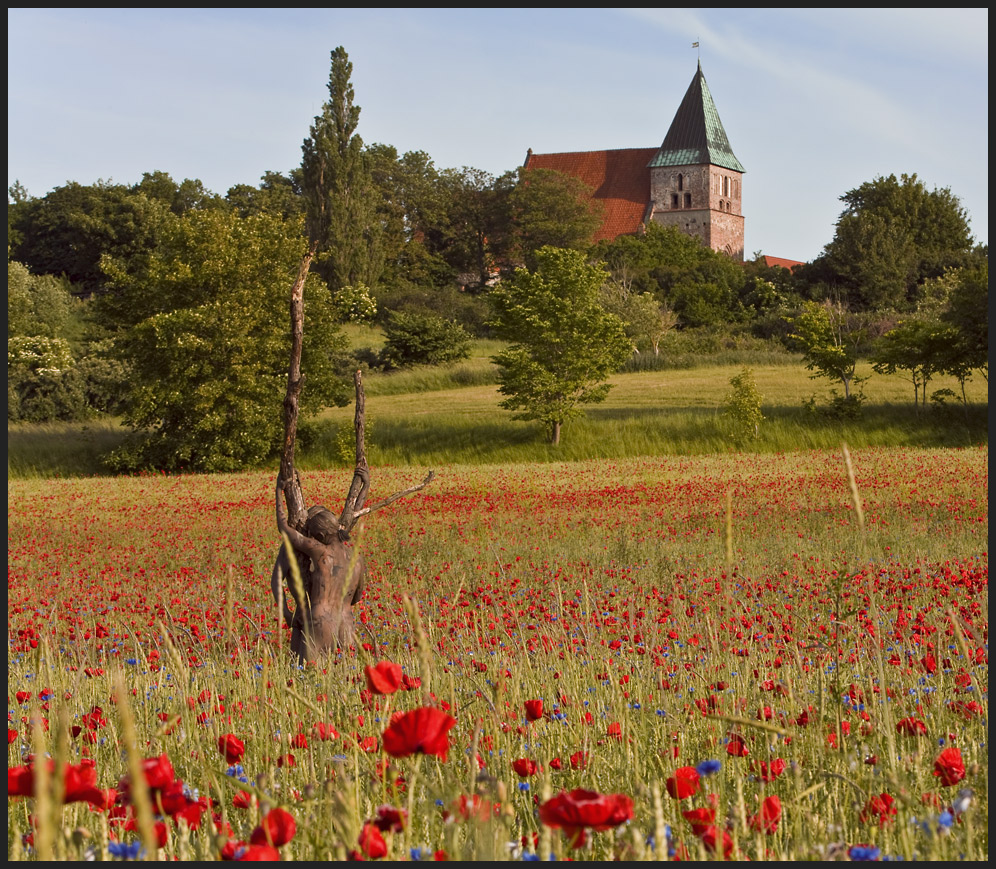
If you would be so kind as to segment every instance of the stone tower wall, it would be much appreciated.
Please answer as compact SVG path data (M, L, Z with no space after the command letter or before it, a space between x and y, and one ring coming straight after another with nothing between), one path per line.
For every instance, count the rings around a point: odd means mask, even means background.
M675 226L688 235L696 237L713 250L725 252L739 261L743 261L744 245L744 219L742 213L742 173L707 164L656 168L651 170L651 189L652 219L662 225Z

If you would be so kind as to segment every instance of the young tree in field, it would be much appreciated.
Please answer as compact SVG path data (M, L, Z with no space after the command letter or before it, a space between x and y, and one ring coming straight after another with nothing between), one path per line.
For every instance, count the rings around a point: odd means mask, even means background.
M875 372L886 374L906 372L914 387L914 405L926 407L928 384L935 375L953 367L950 350L957 342L957 333L954 327L936 320L924 319L910 319L884 335L879 341L874 360Z
M516 419L539 420L546 428L552 444L559 444L562 423L581 414L583 405L603 401L611 387L604 380L624 362L632 347L619 318L602 310L599 291L609 275L602 264L590 264L581 251L545 247L536 252L535 270L517 269L511 279L500 284L490 295L495 313L494 327L498 336L513 343L492 359L499 366L500 392L506 396L500 406L517 412Z
M342 286L362 284L374 288L383 268L382 227L378 212L379 200L361 138L356 132L361 109L353 103L352 65L345 50L340 46L331 52L331 67L328 85L329 98L312 124L309 138L303 142L303 190L307 205L308 234L312 242L317 244L316 265L334 294Z
M842 383L845 402L851 398L851 386L861 381L856 377L857 349L861 340L860 330L850 329L847 310L841 304L807 302L799 316L788 320L793 330L790 337L796 341L804 356L807 369L816 372L813 377L821 377Z
M624 283L614 280L609 280L602 286L602 303L607 311L617 316L623 322L626 333L633 343L634 349L639 352L648 348L652 349L655 356L659 355L661 342L677 325L677 315L664 303L660 302L649 292L638 293L628 289Z

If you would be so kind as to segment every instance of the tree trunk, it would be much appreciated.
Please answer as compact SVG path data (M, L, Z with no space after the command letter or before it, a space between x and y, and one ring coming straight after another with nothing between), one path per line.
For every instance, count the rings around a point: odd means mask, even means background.
M288 509L288 523L296 529L302 532L308 515L301 485L294 466L294 458L299 407L299 398L302 386L301 363L303 340L303 297L304 285L316 250L314 243L301 260L298 275L292 287L290 305L291 335L292 339L287 391L284 401L284 437L280 470L281 479L292 481L285 491Z
M551 444L555 446L559 444L561 428L561 422L558 420L551 423Z

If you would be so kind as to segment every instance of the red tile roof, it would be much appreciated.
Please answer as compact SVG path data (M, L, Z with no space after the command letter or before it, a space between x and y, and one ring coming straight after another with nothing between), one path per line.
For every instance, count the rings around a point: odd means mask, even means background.
M528 154L524 165L526 169L550 169L576 177L594 190L593 197L604 205L602 226L595 232L592 240L613 239L620 235L637 233L645 220L650 202L650 172L648 164L659 148L635 148L604 151L572 152L545 154Z
M765 266L779 266L788 270L791 272L796 266L803 265L803 262L774 256L764 255Z

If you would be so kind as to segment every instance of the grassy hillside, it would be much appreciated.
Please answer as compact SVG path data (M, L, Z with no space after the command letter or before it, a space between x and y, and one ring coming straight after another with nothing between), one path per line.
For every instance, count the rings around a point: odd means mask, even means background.
M548 446L539 424L514 420L511 413L501 409L495 367L489 362L499 343L476 341L471 359L454 365L366 375L368 454L371 464L415 466L619 458L644 455L707 454L735 449L725 433L722 409L730 380L743 366L710 358L695 368L620 373L610 378L613 388L604 404L589 407L584 418L565 425L560 446ZM827 403L833 383L812 379L799 360L787 355L752 367L763 402L764 421L758 439L745 447L750 451L774 452L813 448L836 448L842 439L854 446L961 446L988 442L988 385L980 378L968 385L969 410L956 403L915 411L910 383L900 377L875 376L867 365L864 413L859 420L835 421L818 410ZM79 476L104 473L99 457L117 445L127 433L113 420L85 423L8 426L8 476L13 477ZM352 464L352 407L331 409L302 427L298 461L303 470ZM368 329L353 329L349 336L354 347L377 349L378 332ZM958 388L952 378L937 378L930 389ZM816 395L818 412L807 411L802 404Z

